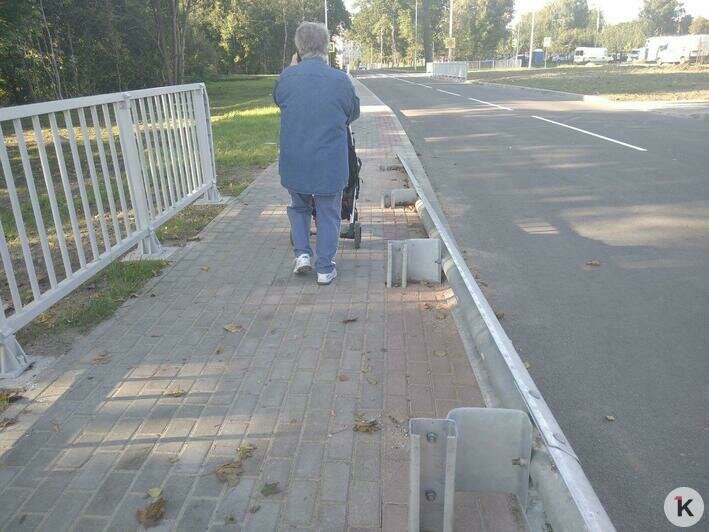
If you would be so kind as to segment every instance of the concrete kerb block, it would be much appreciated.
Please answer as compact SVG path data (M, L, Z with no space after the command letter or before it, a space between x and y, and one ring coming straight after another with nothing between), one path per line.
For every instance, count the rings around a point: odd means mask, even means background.
M441 259L442 253L441 241L437 238L431 239L421 239L395 240L388 241L387 287L400 286L405 289L408 281L440 283L442 275Z
M418 198L418 196L415 190L410 188L397 188L383 194L381 200L381 208L394 208L398 206L406 206L415 204Z

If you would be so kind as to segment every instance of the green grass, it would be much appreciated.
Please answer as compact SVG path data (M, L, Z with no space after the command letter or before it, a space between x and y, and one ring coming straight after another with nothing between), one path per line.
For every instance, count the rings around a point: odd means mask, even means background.
M545 70L521 70L469 72L469 79L563 91L580 94L599 95L614 100L698 100L709 99L709 67L694 66L660 67L647 67L610 65L599 67L568 66Z
M178 214L162 225L156 232L158 238L163 244L174 245L185 245L188 240L198 234L224 207L223 205L194 205L183 210Z
M81 333L112 315L119 306L143 287L146 282L161 272L168 263L164 261L139 261L135 262L114 262L92 280L85 284L35 319L31 324L19 331L17 336L20 343L31 343L44 336L60 334L70 329Z

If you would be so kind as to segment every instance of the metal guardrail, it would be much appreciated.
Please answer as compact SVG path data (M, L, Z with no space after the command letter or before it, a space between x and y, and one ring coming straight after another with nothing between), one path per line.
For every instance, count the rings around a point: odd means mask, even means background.
M468 61L468 70L488 70L503 69L522 68L522 59L509 59L497 60L491 59L493 60L488 60Z
M433 78L441 78L458 80L459 81L467 81L468 63L464 61L458 61L456 62L451 62L443 63L435 62L431 64L431 74Z
M420 199L417 205L429 235L438 237L442 240L448 255L443 262L444 271L464 313L464 317L489 379L499 406L525 411L530 417L543 443L534 447L530 466L530 476L532 484L542 501L545 513L554 530L573 531L583 530L609 532L615 529L584 472L576 455L513 345L477 284L453 238L425 193L423 188L404 157L396 153Z
M31 362L14 337L17 331L123 254L137 245L143 255L157 254L161 249L154 232L157 227L203 195L209 201L218 201L208 97L204 84L187 84L33 104L0 109L0 190L6 189L10 208L0 213L0 257L7 290L0 289L0 377L18 376Z

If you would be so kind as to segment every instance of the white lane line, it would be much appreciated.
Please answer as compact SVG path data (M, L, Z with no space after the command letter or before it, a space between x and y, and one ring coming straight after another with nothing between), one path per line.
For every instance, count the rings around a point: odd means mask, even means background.
M469 100L501 109L509 111L513 111L513 109L495 104L490 102L485 101L470 97L468 97Z
M440 89L436 89L437 91L451 95L460 97L462 95L452 92L451 92L444 90Z
M426 88L432 89L432 87L424 84L418 83L415 84Z
M558 122L538 116L532 115L533 118L540 120L570 129L595 137L633 149L638 151L647 152L647 149L636 146L614 139L601 135L569 125Z

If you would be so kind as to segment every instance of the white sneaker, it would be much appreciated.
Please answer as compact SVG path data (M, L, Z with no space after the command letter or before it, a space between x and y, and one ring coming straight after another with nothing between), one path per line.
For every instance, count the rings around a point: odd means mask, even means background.
M312 271L311 259L308 254L302 254L296 258L295 263L294 273L299 274L303 274Z
M317 282L318 285L328 285L336 278L337 274L336 268L329 273L318 273Z

